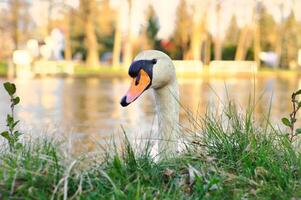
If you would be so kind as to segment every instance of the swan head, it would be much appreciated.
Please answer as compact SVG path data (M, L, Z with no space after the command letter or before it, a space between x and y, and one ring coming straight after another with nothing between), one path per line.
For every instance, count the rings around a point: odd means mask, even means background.
M139 53L134 59L132 63L129 68L129 72L128 73L132 80L130 87L127 93L122 98L120 103L124 107L135 101L142 93L152 87L155 90L163 87L167 85L175 79L175 69L172 61L169 56L164 53L160 51L154 50L146 50Z

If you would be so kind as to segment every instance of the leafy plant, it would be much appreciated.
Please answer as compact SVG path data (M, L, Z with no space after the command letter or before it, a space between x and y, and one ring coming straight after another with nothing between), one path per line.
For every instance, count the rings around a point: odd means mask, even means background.
M301 134L301 128L297 128L295 131L295 124L297 120L296 115L299 110L301 107L301 101L299 101L297 100L297 96L301 94L301 89L292 94L291 100L293 109L294 110L290 113L289 118L284 117L281 121L285 126L289 127L290 131L288 134L289 140L291 142L293 142L297 135Z
M1 135L3 137L8 141L10 149L10 151L12 151L21 147L22 147L22 144L18 142L19 140L20 135L22 135L22 133L17 130L15 130L16 127L19 122L19 120L15 121L14 112L15 106L20 103L20 98L17 96L15 96L16 91L16 87L15 84L7 82L3 84L3 85L6 91L10 97L11 105L10 104L11 112L10 114L7 114L6 122L7 130L2 132Z

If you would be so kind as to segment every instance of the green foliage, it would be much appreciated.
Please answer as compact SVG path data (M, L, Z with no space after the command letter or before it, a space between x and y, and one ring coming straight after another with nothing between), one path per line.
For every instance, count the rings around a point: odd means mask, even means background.
M273 51L276 49L277 41L277 37L279 33L279 30L277 30L277 25L273 18L274 17L270 14L268 12L263 6L260 10L259 26L261 34L260 35L261 48L265 51Z
M108 52L112 52L113 51L114 41L114 33L113 31L110 35L100 36L102 37L98 36L98 43L100 44L101 48L100 47L100 52L99 52L101 56L104 53Z
M276 197L279 199L289 199L301 195L299 191L301 187L299 183L301 172L300 163L301 165L301 159L299 151L295 149L287 137L283 137L282 133L271 126L270 122L266 121L268 128L267 130L254 126L254 121L251 110L244 115L239 114L234 106L231 104L225 112L225 117L215 116L208 114L203 120L202 127L203 125L202 135L194 139L194 143L198 144L195 152L200 154L200 157L210 158L216 165L217 169L222 177L218 185L220 191L225 195L223 199L240 199L244 198L251 199L272 199ZM234 189L237 192L231 193ZM210 198L216 198L215 195ZM222 174L226 175L224 178Z
M8 82L7 82L3 84L5 89L10 96L13 96L15 94L16 90L16 89L15 85Z
M160 28L158 19L156 15L152 6L150 6L149 11L147 23L146 34L146 36L151 47L151 48L155 49L160 50L162 49L161 42L162 41L158 39L157 36L158 33Z
M286 118L282 118L282 120L281 120L284 125L290 127L291 125L291 124L290 120Z
M58 150L58 144L54 141L47 139L35 139L34 141L28 140L25 142L20 151L16 151L13 153L7 151L2 148L0 151L0 189L1 199L51 199L51 196L55 187L63 175L63 168L62 163L59 163L58 160L62 161L61 154Z
M235 58L236 51L237 47L236 45L227 45L229 46L225 46L222 50L222 59L225 60L234 60ZM253 48L249 48L246 53L246 58L244 59L249 60L254 60L254 53ZM212 51L212 60L214 57L214 51Z
M238 46L230 45L229 46L225 46L222 51L222 59L225 60L233 60L235 59L235 55L237 47ZM214 52L213 53L214 55Z
M153 43L157 38L157 34L159 30L159 25L158 20L155 16L151 15L148 20L148 24L146 33L149 40L151 40Z
M250 60L253 61L254 59L254 49L253 48L249 48L247 51L246 56L246 60Z
M63 145L58 145L55 141L44 140L26 141L21 151L12 154L7 151L0 151L0 192L2 198L55 199L71 198L80 199L289 199L301 197L301 155L293 146L291 142L267 122L269 126L266 130L255 126L251 109L244 114L239 114L234 105L230 104L223 114L217 116L209 114L200 119L194 119L196 128L200 129L200 134L194 134L186 143L186 150L177 156L166 160L155 160L150 153L152 142L148 143L144 149L137 151L131 145L129 141L125 136L125 145L120 151L116 149L107 149L106 157L99 158L89 157L79 158L69 163L64 160L64 153L59 149L65 149Z
M11 112L10 114L7 114L6 122L7 130L2 132L1 131L1 136L6 139L9 145L11 151L18 149L23 146L22 145L22 144L17 141L19 141L19 137L23 134L16 130L15 129L15 128L19 122L19 120L16 121L14 117L14 110L15 106L19 104L20 100L21 99L17 96L15 96L16 91L16 87L15 84L7 82L3 84L3 85L6 91L10 97L11 105L10 104Z

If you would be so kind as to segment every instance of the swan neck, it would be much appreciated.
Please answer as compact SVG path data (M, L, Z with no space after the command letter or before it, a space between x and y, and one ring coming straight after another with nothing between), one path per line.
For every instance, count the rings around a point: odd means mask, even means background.
M158 147L161 148L159 149L168 151L169 154L175 152L170 152L172 148L170 147L174 146L177 139L179 119L179 91L178 84L176 79L175 78L172 82L164 87L155 90L155 97L157 110L158 122L158 130L159 138L163 138L161 139L165 141L171 141L169 142L164 142L165 146Z

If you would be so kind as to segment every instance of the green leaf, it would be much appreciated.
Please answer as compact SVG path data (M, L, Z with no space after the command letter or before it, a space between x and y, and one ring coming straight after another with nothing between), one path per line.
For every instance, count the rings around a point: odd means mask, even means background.
M285 118L282 118L281 120L284 125L290 127L291 127L291 121L290 123L289 119Z
M16 90L15 84L7 82L3 84L5 89L10 96L13 96L11 95L15 94Z
M12 116L8 114L7 117L6 121L8 126L12 124L13 124L14 119L13 118Z
M296 134L301 134L301 128L297 128L296 130Z
M20 101L20 99L21 98L17 97L12 99L13 105L17 105Z
M9 141L11 140L10 136L8 131L5 131L1 133L1 136L5 138Z
M17 143L15 146L16 149L20 149L24 146L20 143Z
M17 140L18 138L18 137L22 135L22 133L18 131L16 131L14 132L14 136Z
M12 128L13 128L18 124L20 120L16 120L18 121L14 122Z
M8 114L7 117L6 121L7 123L7 128L8 126L10 130L14 130L13 129L15 125L14 126L15 122L14 124L14 118Z
M296 96L301 94L301 89L297 91L293 94Z

